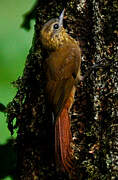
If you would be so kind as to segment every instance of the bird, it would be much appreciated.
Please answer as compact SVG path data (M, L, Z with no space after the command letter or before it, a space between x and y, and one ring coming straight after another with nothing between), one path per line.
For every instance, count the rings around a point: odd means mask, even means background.
M45 90L48 103L51 113L52 121L54 121L55 137L55 159L57 167L63 171L71 174L74 167L73 164L73 150L71 146L71 142L73 142L71 128L71 123L70 110L74 102L74 98L76 90L77 83L81 80L81 51L77 41L69 35L63 25L64 14L65 8L58 18L53 18L43 25L40 34L41 43L44 48L48 52L48 56L44 62L44 69L46 76L46 83Z

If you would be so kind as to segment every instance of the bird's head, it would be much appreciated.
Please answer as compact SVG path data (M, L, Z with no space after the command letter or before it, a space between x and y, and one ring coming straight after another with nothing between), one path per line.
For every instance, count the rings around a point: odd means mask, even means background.
M64 28L63 27L64 9L59 17L60 18L54 18L50 20L45 24L44 25L41 31L41 41L44 47L50 49L55 49L59 47L63 44L65 38L65 34L67 34Z

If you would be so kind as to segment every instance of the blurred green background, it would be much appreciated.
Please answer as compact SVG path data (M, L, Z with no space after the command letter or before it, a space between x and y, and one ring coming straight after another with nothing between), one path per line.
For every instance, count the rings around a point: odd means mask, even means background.
M33 28L34 22L32 22L32 27L30 31L28 31L28 32L20 27L23 21L23 14L24 14L31 9L35 2L35 0L0 0L0 103L2 103L6 105L11 101L14 96L16 92L16 90L11 84L11 82L17 79L22 74L24 67L26 58L29 50L31 46L33 34ZM10 137L10 133L7 128L6 118L4 114L0 112L0 145L4 145ZM7 177L2 179L9 180L12 178L8 177Z

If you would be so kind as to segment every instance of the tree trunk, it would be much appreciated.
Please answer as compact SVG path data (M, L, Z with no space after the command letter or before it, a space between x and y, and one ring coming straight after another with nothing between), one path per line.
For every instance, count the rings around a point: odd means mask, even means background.
M18 179L27 180L46 180L55 178L58 179L74 179L74 177L69 177L68 174L58 171L56 171L54 159L54 134L53 136L54 127L52 127L50 115L45 95L45 75L43 71L43 63L47 55L40 42L40 32L42 25L50 19L59 16L64 7L66 9L65 14L64 27L69 31L67 32L79 42L82 52L82 61L81 70L84 77L84 81L78 84L74 105L71 110L71 128L74 142L71 145L74 151L73 156L76 166L76 179L80 180L91 179L89 180L106 179L108 180L115 179L118 175L118 122L117 124L118 115L117 111L118 107L118 83L117 79L118 75L118 58L116 42L118 31L116 26L117 22L118 5L116 0L111 1L105 0L98 1L96 0L59 0L38 0L31 12L26 14L22 27L29 28L30 19L35 18L36 20L35 31L32 46L27 57L23 75L14 84L18 89L17 93L13 100L7 105L7 112L8 126L12 134L16 127L18 130L17 142L18 162Z

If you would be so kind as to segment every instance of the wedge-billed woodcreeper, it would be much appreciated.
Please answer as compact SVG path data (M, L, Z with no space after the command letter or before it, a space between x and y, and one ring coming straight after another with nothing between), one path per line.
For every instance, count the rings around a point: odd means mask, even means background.
M74 100L74 97L76 89L76 85L78 81L82 77L80 76L81 54L80 49L78 44L76 40L75 40L67 33L63 26L63 24L64 10L63 10L59 18L49 20L43 27L41 31L41 39L42 45L46 48L49 53L49 55L44 64L47 79L46 88L46 92L52 115L52 119L54 119L55 125L55 152L56 162L58 167L61 167L62 170L65 170L70 173L73 168L72 157L72 149L70 146L71 140L72 142L72 137L69 112Z

